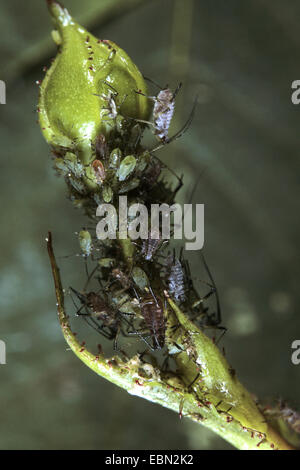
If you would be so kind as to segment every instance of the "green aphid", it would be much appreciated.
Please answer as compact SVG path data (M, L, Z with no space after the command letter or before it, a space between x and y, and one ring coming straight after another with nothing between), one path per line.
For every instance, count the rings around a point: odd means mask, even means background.
M68 166L66 163L63 158L56 158L54 162L55 169L57 170L59 174L63 176L67 176L68 175L70 171Z
M76 192L83 195L86 194L87 190L87 189L82 179L76 178L74 177L69 175L69 172L68 174L68 181L73 188L74 188Z
M149 284L149 282L148 278L146 274L142 269L138 267L134 267L132 270L132 278L135 283L139 288L139 289L143 291Z
M147 151L146 151L139 155L137 163L136 168L137 171L142 172L146 169L147 165L149 164L151 160L151 156L149 152Z
M65 158L60 158L60 157L55 159L55 167L61 175L66 176L78 178L81 178L83 174L83 166L77 159L76 155L70 152L67 152L64 157Z
M90 232L84 229L79 232L78 237L80 248L82 252L83 256L87 257L91 255L93 249L92 238Z
M114 266L116 262L116 260L112 258L101 258L98 262L99 266L105 268L110 268Z
M115 148L110 154L109 161L109 167L114 169L118 169L119 168L122 156L122 153L120 149L119 148Z
M84 172L83 169L83 165L78 161L77 157L74 153L68 152L67 152L64 158L66 164L69 169L69 171L73 173L74 176L78 178L82 177Z
M106 185L104 185L102 191L102 196L105 203L110 203L112 201L113 197L113 192L110 186Z
M103 202L102 195L98 193L93 193L93 199L97 205L98 206L102 204Z
M114 123L117 131L120 135L124 135L127 130L128 125L126 120L123 116L119 115L117 115Z
M118 177L119 181L125 181L128 177L128 176L132 174L136 166L136 158L132 155L127 155L122 161L119 168L118 173Z

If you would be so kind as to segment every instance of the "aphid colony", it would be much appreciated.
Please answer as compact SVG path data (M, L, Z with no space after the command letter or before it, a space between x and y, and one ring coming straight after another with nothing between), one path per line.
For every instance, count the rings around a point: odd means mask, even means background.
M195 321L201 326L218 328L221 320L218 299L216 313L210 313L205 301L213 294L217 294L213 280L204 259L203 261L209 280L206 284L207 292L201 296L195 288L192 281L188 263L181 252L179 256L168 248L168 240L162 240L161 230L143 240L97 240L96 235L96 207L104 202L113 204L120 195L126 194L129 204L139 202L147 207L154 203L173 203L175 195L182 185L182 179L177 177L178 183L174 190L161 175L165 166L152 152L178 138L187 128L192 118L194 108L186 124L175 136L169 138L169 128L175 108L175 97L182 84L173 92L168 88L160 90L157 96L147 97L154 102L151 121L138 122L121 114L123 103L119 103L117 93L107 83L107 93L101 96L106 102L105 112L108 119L109 131L107 135L99 134L93 143L93 159L87 163L83 163L73 148L61 146L54 151L54 163L58 173L64 176L69 188L69 196L77 206L84 207L89 218L91 227L82 229L78 235L79 244L86 270L86 282L82 289L70 287L70 292L78 315L102 335L113 342L115 349L120 349L120 339L126 337L135 338L152 350L164 348L168 309L166 297L170 296ZM153 132L161 144L151 151L145 150L140 143L144 129L148 125L153 128Z
M153 103L152 117L151 121L141 121L122 115L122 103L118 102L118 95L111 85L105 82L106 92L100 96L105 100L106 106L102 109L104 122L107 122L107 135L99 134L92 145L92 155L91 160L84 163L78 152L81 143L75 140L71 143L58 138L53 153L55 168L58 174L64 176L69 189L69 197L76 206L85 208L87 215L93 216L98 205L102 203L113 203L116 196L129 193L143 201L155 202L148 197L148 189L157 184L156 190L159 195L164 191L163 198L170 202L170 190L166 184L157 181L165 165L152 153L181 136L189 126L194 113L195 103L189 118L182 128L174 136L169 137L168 133L175 107L175 97L182 84L173 92L168 88L162 89L156 97L148 97ZM151 127L160 144L151 150L145 150L140 143L146 126ZM182 186L182 181L178 177L179 183L174 194Z
M119 349L119 337L135 337L144 343L149 349L154 350L163 348L165 344L165 338L167 311L166 293L195 321L202 327L224 329L219 326L221 319L216 287L203 257L203 261L211 282L203 282L207 291L202 297L195 288L190 276L189 263L183 258L182 251L177 258L175 251L171 253L165 253L166 249L161 239L151 239L141 240L134 245L128 238L125 242L130 245L131 257L125 259L121 246L116 242L104 245L98 240L93 238L88 230L84 229L78 233L79 243L86 266L87 278L84 288L80 291L70 286L71 293L75 294L73 301L76 308L76 314L81 317L91 326L105 337L114 341L114 349ZM210 313L205 301L212 295L216 295L216 312ZM90 272L87 267L88 259Z

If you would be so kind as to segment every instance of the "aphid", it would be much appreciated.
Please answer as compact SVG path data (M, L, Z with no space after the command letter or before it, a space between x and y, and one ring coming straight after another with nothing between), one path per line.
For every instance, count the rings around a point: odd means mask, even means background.
M221 315L221 309L218 292L217 288L211 273L209 269L203 254L201 251L201 255L204 266L210 280L210 284L204 281L200 281L207 285L210 289L208 293L193 303L192 308L194 309L205 302L211 295L215 294L216 304L216 312L208 314L206 314L201 322L203 326L208 328L213 327L224 330L224 334L226 332L226 328L219 326L222 320ZM208 311L204 310L206 312Z
M146 123L152 125L154 129L154 135L163 143L169 142L168 133L171 122L175 109L175 100L176 96L182 85L182 83L180 83L174 93L168 88L161 89L157 96L148 96L154 103L153 107L152 116L153 122L141 121ZM145 96L141 91L136 92Z
M195 101L191 112L186 122L183 126L176 134L171 137L168 136L169 129L175 109L175 98L182 85L180 82L174 93L167 87L163 89L161 89L157 96L148 96L154 103L152 114L152 122L140 120L139 122L143 122L154 127L154 134L162 144L152 149L153 152L158 150L166 144L170 143L177 138L181 137L188 128L193 118L197 102L197 98ZM138 94L144 94L140 91L137 91Z
M142 187L145 187L145 189L152 189L152 188L157 182L162 170L162 166L161 162L158 160L151 164L142 177Z
M90 233L88 230L84 229L78 233L78 239L80 247L81 250L84 257L88 257L91 255L93 248L92 238Z
M202 259L206 271L210 279L210 283L199 279L200 282L208 286L209 290L204 296L200 296L194 286L188 261L182 257L182 249L179 258L176 258L175 253L167 258L166 269L164 278L168 286L168 294L172 296L176 302L183 303L188 307L192 315L192 320L199 321L200 325L205 328L214 328L222 330L223 334L218 338L218 342L226 331L226 327L220 326L221 320L221 311L218 293L215 283L205 260L203 253L201 252ZM205 304L205 301L215 294L216 302L216 312L210 313L208 308Z
M105 337L111 340L114 339L114 349L117 349L117 339L120 329L120 317L117 315L118 311L111 308L105 300L98 294L94 292L84 293L80 293L70 286L70 288L80 301L82 305L77 311L77 315L83 316L87 323ZM80 312L85 308L85 313ZM98 323L99 320L101 324Z
M117 106L116 100L118 93L116 89L111 85L105 81L104 82L110 89L106 92L108 93L104 93L101 95L95 95L100 97L107 102L107 107L105 107L101 108L108 111L104 114L109 118L115 120L116 120L119 113L119 111L122 105L127 97L127 95L125 95L123 100L121 104ZM113 55L117 51L111 51ZM108 58L108 60L112 60L110 59Z
M95 147L96 155L97 159L104 160L107 158L108 154L109 151L107 142L105 137L103 134L99 134L101 135L98 135L95 141Z
M197 97L195 98L192 109L188 118L185 123L180 130L176 132L173 136L169 137L168 136L168 129L167 124L169 127L170 123L169 116L166 112L166 116L162 115L160 119L162 123L161 125L162 129L162 135L164 135L164 138L160 138L161 142L161 144L152 149L151 152L154 152L160 149L165 145L170 143L175 140L179 138L186 132L190 125L193 119L197 103ZM163 125L165 121L165 128L163 128ZM163 133L163 129L165 129L165 133ZM174 104L173 102L174 106L175 108L175 102ZM176 94L174 93L173 97Z
M295 411L284 404L283 403L281 410L281 416L290 426L295 432L300 433L300 413Z
M141 299L140 300L140 306L142 315L146 325L149 330L152 340L152 349L160 349L164 346L165 342L165 331L166 327L165 325L164 310L162 300L154 295L154 293L150 286L149 288L150 292Z
M55 168L58 172L60 174L69 179L73 177L75 178L81 178L83 174L83 165L78 161L77 156L70 152L65 153L62 159L57 151L55 154L53 151L53 155L57 157L54 162Z
M112 270L112 275L115 279L119 281L123 288L126 290L130 288L132 283L131 279L120 269L118 268L116 268Z
M70 288L80 301L82 305L77 311L76 314L82 316L89 325L106 338L114 341L114 349L118 351L117 342L120 332L126 337L133 335L131 334L137 335L145 342L149 345L142 334L135 329L134 328L133 322L129 322L126 317L129 315L135 316L131 309L128 311L126 299L115 305L112 306L108 296L103 291L103 296L99 295L99 293L91 292L79 292L71 287ZM122 321L126 324L127 332L122 329ZM86 284L90 281L91 274ZM84 313L82 313L82 309L86 309ZM131 332L127 331L131 327Z
M171 262L168 262L169 265L167 269L168 271L167 278L168 290L169 294L173 297L176 302L184 302L186 299L186 273L184 268L181 262L181 254L179 258L175 257L175 249L173 255L171 258Z
M115 100L116 94L109 90L108 90L107 94L102 94L102 98L107 102L107 107L102 109L107 109L108 112L105 114L111 119L116 119L118 112L117 106Z
M131 273L132 274L132 278L137 287L142 291L144 291L149 284L149 280L146 273L139 267L138 266L134 266Z
M145 260L149 261L153 261L153 258L163 243L167 243L169 241L167 240L163 240L160 232L155 230L153 230L148 232L148 238L144 240L142 240L141 253L141 254Z
M182 85L181 82L173 94L170 89L166 88L161 90L158 94L156 98L154 98L153 117L154 129L154 133L161 142L166 143L168 140L168 133L171 122L175 109L175 98Z
M96 179L98 184L102 184L104 181L106 177L106 172L103 163L99 160L97 159L93 161L92 166Z
M131 277L123 272L120 268L113 269L111 273L114 279L120 282L124 290L127 290L135 284L142 292L148 286L149 282L148 278L145 272L140 268L136 266L132 269L131 273Z
M300 434L300 413L294 410L290 407L288 405L285 401L279 400L275 407L267 406L263 411L264 415L273 419L281 419L285 421L296 433Z

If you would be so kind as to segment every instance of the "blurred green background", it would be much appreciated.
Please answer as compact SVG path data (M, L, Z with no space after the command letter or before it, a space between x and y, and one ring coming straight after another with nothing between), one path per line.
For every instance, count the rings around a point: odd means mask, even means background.
M291 82L300 78L299 1L270 0L129 0L65 0L64 4L72 14L97 36L115 41L129 54L146 76L164 85L168 83L174 89L180 80L185 84L178 96L173 132L181 126L189 114L195 95L200 94L197 112L189 130L182 138L160 151L159 157L179 173L183 172L185 185L178 197L178 202L187 202L195 181L199 180L193 203L205 203L205 252L220 293L224 323L229 329L223 341L227 357L248 389L261 398L285 398L299 409L300 367L291 363L291 342L300 338L299 294L299 242L300 236L299 169L299 134L300 108L291 103ZM0 78L7 83L7 105L0 105L1 179L1 223L0 338L7 343L7 364L0 366L1 385L0 406L0 449L39 449L230 449L229 445L207 430L165 409L129 395L92 373L66 348L57 320L53 286L45 244L46 231L52 229L57 257L79 252L74 232L83 226L84 220L67 199L64 181L54 175L49 151L36 123L37 81L43 77L43 68L56 53L50 37L52 26L45 2L41 0L2 0L0 4L1 54ZM75 285L84 275L82 260L72 257L58 259L65 287ZM197 278L199 258L192 256L192 273ZM80 334L83 340L90 334L85 327Z

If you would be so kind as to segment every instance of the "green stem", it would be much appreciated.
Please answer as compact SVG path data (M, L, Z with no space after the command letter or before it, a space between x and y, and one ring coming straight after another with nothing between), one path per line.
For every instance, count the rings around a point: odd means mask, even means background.
M174 302L168 297L168 326L166 338L170 353L175 352L174 357L177 364L179 373L173 374L163 371L157 367L146 363L137 355L127 360L117 356L107 359L101 353L95 355L88 351L71 330L64 306L64 296L59 272L53 250L51 232L48 233L47 246L54 280L59 320L65 340L78 358L91 369L99 375L132 394L163 406L204 425L220 435L238 449L251 450L269 450L273 449L288 450L293 448L267 424L250 395L239 382L215 344L187 319ZM192 385L191 378L198 369L199 375Z

